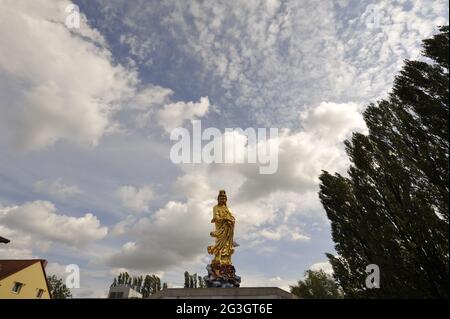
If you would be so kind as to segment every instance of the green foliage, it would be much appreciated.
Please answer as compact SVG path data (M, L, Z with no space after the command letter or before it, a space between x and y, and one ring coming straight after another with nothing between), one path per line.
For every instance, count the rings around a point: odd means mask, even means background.
M298 284L295 286L290 286L290 291L301 298L310 299L336 299L343 298L342 293L338 286L331 276L327 274L322 270L316 271L308 270L305 274L305 279L298 281Z
M184 288L190 288L190 277L189 272L185 271L184 274Z
M352 164L348 171L349 177L323 172L320 178L321 182L319 195L332 226L332 234L338 256L327 254L334 270L334 276L347 297L420 298L449 297L449 200L449 140L448 127L449 105L449 46L449 27L442 27L440 33L424 41L424 53L428 61L405 61L405 65L395 80L392 92L387 99L368 106L363 116L369 130L368 136L356 133L344 144ZM366 274L365 269L368 264L377 264L380 269L380 289L366 289L365 284Z
M47 276L47 280L50 292L52 299L63 299L72 298L72 295L70 289L66 286L61 278L59 278L55 275Z
M125 285L130 287L136 291L142 294L142 298L146 298L155 293L161 290L161 280L158 276L154 275L139 276L131 277L127 272L123 272L118 275L113 281L110 287L114 287L120 285ZM163 283L163 288L167 288L167 283Z
M206 285L202 277L196 274L196 273L191 275L188 271L185 271L184 276L185 279L184 284L184 288L204 288L207 286Z
M198 276L198 288L206 288L206 284L202 277L200 276Z

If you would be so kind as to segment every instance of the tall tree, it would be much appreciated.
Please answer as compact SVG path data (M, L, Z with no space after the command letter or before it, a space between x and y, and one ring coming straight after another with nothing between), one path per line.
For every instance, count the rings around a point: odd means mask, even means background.
M140 293L142 294L143 298L146 298L152 294L152 278L150 275L146 275L143 282Z
M448 124L449 108L449 30L447 26L440 28L440 33L424 41L424 56L429 59L422 61L405 61L405 65L395 80L392 92L387 99L368 106L363 116L369 131L368 135L355 133L350 141L344 142L351 162L347 177L322 173L319 196L331 222L332 234L338 256L327 254L334 270L334 276L348 297L449 297L449 206L449 140ZM365 271L368 264L377 264L380 270L380 289L368 289L364 283L368 275Z
M161 289L161 280L158 276L154 276L156 277L156 291L160 291Z
M184 287L187 288L205 288L206 285L202 277L198 275L195 273L191 275L188 271L185 271L184 274Z
M124 272L119 274L115 279L114 277L111 287L121 285L125 285L130 287L138 292L142 294L143 298L149 297L151 295L161 290L161 280L157 275L151 275L147 274L144 278L142 275L138 276L131 276L126 272Z
M190 276L188 271L185 271L184 274L184 288L189 288L190 286Z
M193 281L193 287L191 288L198 288L198 284L197 279L198 275L197 277L197 273L196 273L192 275Z
M290 292L302 298L309 299L334 299L343 298L343 294L334 280L333 277L327 274L322 270L317 271L307 270L305 273L305 279L298 281L297 285L293 286L290 286Z
M205 283L202 277L200 276L198 276L198 288L205 288Z
M72 298L72 294L70 290L64 283L62 279L57 277L56 275L52 275L47 277L47 280L50 292L52 299L63 299Z

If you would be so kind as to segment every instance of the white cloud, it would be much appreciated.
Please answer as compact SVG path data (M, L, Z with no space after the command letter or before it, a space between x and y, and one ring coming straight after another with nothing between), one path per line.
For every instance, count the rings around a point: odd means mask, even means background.
M90 242L104 238L107 233L107 228L101 225L97 217L89 213L81 217L74 217L66 215L58 214L56 207L51 202L45 201L34 201L25 203L19 206L4 207L0 209L0 218L1 224L10 229L17 230L25 234L33 239L33 241L40 241L46 245L53 243L63 243L70 246L83 246ZM17 240L16 236L15 238L10 241Z
M154 193L152 189L148 186L146 186L139 188L132 186L121 186L116 192L116 196L121 202L122 206L132 211L137 213L144 212L148 211L148 207L150 202L154 197Z
M208 111L211 105L208 97L201 97L199 102L178 102L166 104L162 109L157 112L157 116L156 118L158 122L167 132L171 132L172 129L182 126L184 120L190 120L197 119L204 116Z
M43 148L62 140L81 145L95 146L105 134L125 130L118 122L116 116L119 110L139 112L135 117L135 124L139 129L145 126L152 120L156 121L167 131L182 125L183 120L198 118L205 115L210 106L209 97L203 97L197 102L171 101L170 97L174 91L156 85L144 86L140 85L135 67L125 67L115 62L105 40L98 31L90 27L85 16L81 13L81 27L77 29L67 29L64 23L66 16L64 9L71 2L67 0L56 2L48 0L38 0L31 2L23 0L14 1L6 0L0 3L0 35L3 40L0 44L0 110L2 114L0 121L13 144L20 149L31 150ZM142 55L149 48L145 47L140 49ZM156 111L156 118L152 117Z
M241 286L244 287L278 287L286 291L290 292L290 286L296 284L296 279L291 279L285 278L278 276L273 276L273 277L262 274L239 272L241 273L237 273L242 277L242 281Z
M293 229L288 227L287 225L280 225L274 229L263 229L260 231L260 235L265 238L273 240L279 240L283 238L287 238L294 241L309 241L310 237L306 235L301 233L298 227L293 228Z
M182 195L190 199L214 198L215 195L210 184L208 177L204 174L195 171L190 173L189 172L177 178L174 187L174 192L177 194Z
M124 268L135 270L142 270L154 272L163 270L169 267L177 265L181 261L190 261L199 259L206 251L209 240L208 236L211 215L209 212L212 208L211 202L207 202L189 201L185 203L170 201L162 208L150 217L144 217L140 219L134 224L129 226L126 234L134 239L125 243L119 252L114 253L105 259L105 263L113 267Z
M114 225L109 234L110 236L119 237L126 235L130 228L136 221L135 215L128 215L126 218L120 221Z
M105 46L103 39L97 31L90 28L83 14L81 28L69 30L64 24L66 14L64 10L70 1L57 2L42 0L34 1L6 0L0 2L0 36L2 40L0 44L0 110L2 114L0 121L6 128L16 146L27 149L37 149L53 144L61 139L83 145L96 145L111 123L110 118L118 101L128 95L132 90L131 85L136 82L136 75L119 65L113 65L111 54Z
M318 106L307 109L301 113L301 123L303 126L305 131L318 137L317 138L336 143L342 142L346 138L348 137L350 132L353 131L366 132L366 126L362 116L361 115L362 109L357 103L343 103L321 102Z
M137 92L137 93L133 98L130 104L130 108L133 108L141 110L146 110L154 108L170 102L170 97L174 92L170 89L158 86L148 86L141 90Z
M366 127L358 106L353 103L340 104L323 102L318 107L308 109L302 113L301 117L304 128L303 132L293 133L286 131L279 135L278 171L274 174L268 175L261 175L255 165L245 165L237 168L246 178L239 191L240 198L250 200L279 191L303 193L308 191L317 190L318 178L322 170L345 172L348 160L342 146L343 139L350 137L353 131L366 132Z
M20 231L8 228L4 225L0 223L0 232L1 236L9 239L11 242L5 245L0 245L0 249L8 248L13 254L11 255L23 255L22 258L31 257L32 255L30 238L26 236L20 236L22 235L17 233ZM4 212L5 208L2 208L0 204L0 219Z
M39 193L50 195L60 199L64 199L70 196L81 194L82 192L77 185L68 185L64 184L61 180L52 180L54 181L46 180L41 180L34 183L34 187L33 188L34 192Z
M317 271L322 270L326 273L330 275L334 274L333 273L333 269L331 264L327 261L325 262L318 262L310 266L310 270Z
M64 279L68 273L66 273L66 269L67 265L63 265L56 262L49 262L46 267L46 272L47 276L54 275L55 275L60 278Z
M351 136L352 131L366 133L367 129L361 113L361 109L356 103L342 103L322 102L316 107L311 107L302 112L300 118L304 128L302 132L280 131L278 138L278 170L273 174L260 174L261 163L251 164L229 164L197 165L195 169L185 165L186 174L178 178L175 187L176 191L185 193L189 196L206 196L208 190L225 188L231 190L238 202L253 201L257 199L279 193L288 193L304 194L318 191L319 176L322 170L345 172L348 164L348 159L343 147L343 141ZM245 135L233 130L236 145L225 145L224 153L228 156L236 151L245 158L248 150ZM259 140L257 146L261 147L265 142Z
M25 234L21 234L20 232L16 230L10 229L1 224L0 225L0 236L10 239L10 243L6 244L0 244L0 259L29 259L34 257L31 246L32 246L32 242L30 237ZM0 208L0 221L2 214L2 208Z

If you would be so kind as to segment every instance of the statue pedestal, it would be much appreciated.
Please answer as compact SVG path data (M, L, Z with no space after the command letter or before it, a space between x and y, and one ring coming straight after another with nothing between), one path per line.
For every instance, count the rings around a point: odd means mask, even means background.
M240 288L166 288L150 296L148 299L298 299L298 297L277 287L242 287Z
M232 265L209 264L206 268L209 274L203 278L208 288L236 288L240 287L241 278L236 275L234 266Z

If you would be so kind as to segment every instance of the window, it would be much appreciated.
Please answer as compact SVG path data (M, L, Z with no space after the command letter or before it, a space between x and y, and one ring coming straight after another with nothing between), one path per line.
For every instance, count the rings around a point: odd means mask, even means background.
M14 284L11 290L14 293L19 294L23 286L23 283L18 282L14 282Z
M37 289L37 291L36 298L40 299L42 296L44 292L44 290L42 289Z

